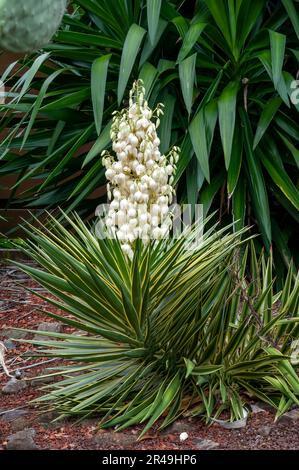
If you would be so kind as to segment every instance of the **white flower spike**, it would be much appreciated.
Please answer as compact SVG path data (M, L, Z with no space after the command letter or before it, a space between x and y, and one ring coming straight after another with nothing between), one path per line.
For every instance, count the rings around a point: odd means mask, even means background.
M142 81L138 79L130 92L129 108L114 114L111 130L112 148L116 154L116 158L107 151L102 152L103 164L106 168L106 177L109 182L109 194L111 201L106 219L106 225L112 237L115 233L121 242L123 251L131 258L133 257L134 243L138 237L146 244L152 239L156 240L168 236L171 226L169 207L175 192L172 184L180 149L174 146L167 156L161 154L159 150L160 140L157 135L156 129L160 122L159 117L163 113L161 104L152 112L144 98L145 92Z

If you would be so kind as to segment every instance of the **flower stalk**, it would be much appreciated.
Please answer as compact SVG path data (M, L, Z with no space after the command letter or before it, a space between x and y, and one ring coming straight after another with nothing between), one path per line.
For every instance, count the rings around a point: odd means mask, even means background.
M134 242L140 238L146 245L152 240L159 240L168 236L172 225L169 208L175 194L173 186L174 176L179 155L179 147L173 147L167 155L162 155L159 149L160 141L157 134L157 130L163 110L163 104L158 104L154 111L150 109L144 97L145 91L142 81L138 80L134 83L130 94L129 107L114 114L111 130L112 148L117 157L113 157L107 150L102 152L103 164L106 168L107 188L108 197L111 201L105 223L110 234L120 240L123 251L132 259L134 248Z

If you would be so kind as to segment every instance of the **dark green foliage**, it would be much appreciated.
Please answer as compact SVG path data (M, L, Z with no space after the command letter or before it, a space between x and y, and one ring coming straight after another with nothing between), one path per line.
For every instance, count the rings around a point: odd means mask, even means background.
M52 44L39 53L18 62L24 75L21 80L10 68L5 74L6 85L11 87L12 102L3 106L2 128L12 128L2 145L2 164L0 174L20 173L17 185L31 177L42 177L44 182L23 193L23 201L30 206L63 206L69 209L94 210L95 200L85 200L94 190L106 182L99 155L101 150L108 145L111 114L121 103L133 80L139 77L143 78L151 106L162 100L166 106L160 130L163 150L174 144L182 148L177 178L179 199L183 202L203 203L205 213L220 207L223 221L235 220L237 229L245 224L254 225L262 237L261 242L268 250L274 244L276 271L281 274L293 255L297 262L298 216L299 201L298 188L298 106L291 102L290 95L299 96L291 86L297 74L299 22L297 1L235 0L166 1L140 0L78 0L73 2L73 13L65 15L63 26Z

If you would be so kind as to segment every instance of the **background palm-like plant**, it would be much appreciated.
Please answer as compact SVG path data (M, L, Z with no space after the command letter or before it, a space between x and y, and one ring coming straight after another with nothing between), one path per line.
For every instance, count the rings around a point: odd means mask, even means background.
M23 202L35 207L64 205L69 210L94 208L94 201L85 201L86 197L104 184L104 172L99 155L101 150L109 144L110 113L119 107L132 80L141 77L144 81L151 107L160 101L165 102L165 115L161 123L160 132L163 152L175 143L182 148L176 180L180 201L203 203L205 213L219 206L224 220L234 220L237 229L248 223L256 224L266 250L274 241L277 273L293 256L298 260L296 247L299 200L298 189L298 105L291 103L290 96L298 65L299 18L297 1L235 0L162 1L158 0L75 0L52 44L36 54L17 61L22 78L10 66L4 75L12 101L3 106L2 129L11 129L3 143L0 174L19 173L17 186L29 178L41 177L44 182L37 181L35 187L23 194Z
M193 243L200 230L199 226L180 235L177 239L154 242L147 246L137 242L132 262L125 257L117 240L98 239L79 218L68 218L72 233L53 218L47 227L28 227L29 240L24 250L41 268L18 265L55 296L47 300L61 310L61 314L46 313L53 318L81 330L81 334L45 333L47 341L31 340L37 346L36 355L58 357L72 361L51 372L63 377L59 382L42 388L49 393L37 400L57 407L62 415L81 416L95 414L101 417L101 425L123 428L136 423L146 423L142 435L162 416L161 426L165 427L182 414L201 415L209 421L228 409L232 420L244 418L246 397L257 397L277 408L277 417L288 410L293 403L299 404L299 378L289 360L292 349L292 340L298 338L299 277L294 281L291 265L283 291L273 292L272 259L257 258L253 245L240 256L242 230L234 234L225 229L209 228L197 244ZM248 281L245 272L249 255L252 278Z

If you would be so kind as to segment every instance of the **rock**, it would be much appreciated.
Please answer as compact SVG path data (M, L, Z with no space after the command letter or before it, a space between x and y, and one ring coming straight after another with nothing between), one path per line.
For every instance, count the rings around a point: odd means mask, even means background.
M65 417L61 417L61 414L57 411L54 410L50 411L45 411L37 414L35 418L35 421L41 424L44 428L51 429L58 429L60 428L71 420L71 418Z
M260 407L259 405L252 404L250 405L252 414L261 413L261 412L265 413L266 411L265 409Z
M39 422L44 425L48 425L48 424L56 426L61 426L61 424L62 420L59 420L59 422L52 423L53 421L59 417L59 413L56 411L45 411L39 415L37 419L38 421Z
M6 412L3 409L3 414L0 414L0 418L4 420L4 421L11 422L20 418L23 417L28 414L28 410L24 409L17 409L15 410L10 410ZM0 413L2 413L2 410L0 410Z
M16 432L16 433L9 436L8 439L7 446L7 450L37 450L39 449L35 442L34 443L35 431L33 428L28 428L21 431Z
M61 332L61 324L57 322L43 322L41 323L40 323L37 329L37 331L40 331L57 333ZM34 336L34 340L39 341L49 340L49 338L51 338L38 333Z
M89 417L91 418L86 418L82 420L82 424L83 424L91 428L97 429L99 424L99 417Z
M14 374L15 378L19 380L24 376L24 372L22 370L16 369L18 370L15 370Z
M218 424L225 429L238 429L245 428L247 424L248 412L245 408L243 411L244 417L240 419L233 421L229 421L212 418L211 419L213 422Z
M298 424L299 422L299 409L297 408L296 408L292 410L288 412L287 411L284 415L283 414L279 420L279 423L286 424Z
M14 378L11 378L2 389L2 393L6 394L10 394L17 393L23 390L27 387L27 383L23 380L18 380Z
M196 439L196 448L199 450L211 450L215 449L219 447L219 443L213 441L208 439Z
M25 339L28 335L29 334L25 331L21 331L12 329L2 329L4 330L0 330L0 336L2 336L11 339Z
M105 433L99 432L94 438L94 443L99 446L103 446L105 449L108 445L114 447L118 449L126 449L135 443L136 443L136 436L132 435L133 434L121 433L114 433L112 434L108 432L103 432Z
M15 343L14 343L10 340L5 340L3 343L7 350L12 350L16 348L17 347Z
M265 411L266 412L271 411L269 412L273 411L273 408L269 403L261 401L257 401L255 404L257 407ZM251 405L250 405L251 407L253 406Z
M17 431L21 431L29 427L31 423L29 417L22 416L24 417L20 417L12 421L11 420L10 426L12 431L17 432Z
M179 420L176 421L162 431L162 434L169 434L178 433L180 434L184 432L192 432L194 429L194 425L193 420L189 421L188 422L186 419L181 421Z
M270 426L264 425L266 426L261 426L258 430L258 434L262 436L267 437L271 434L272 429L271 426Z

